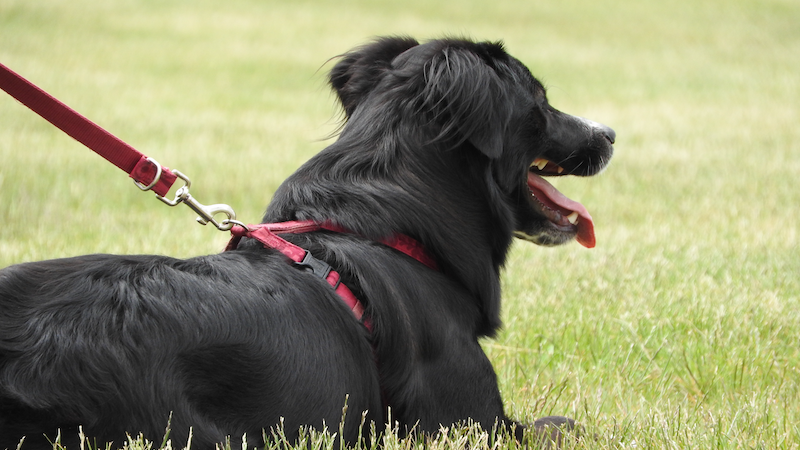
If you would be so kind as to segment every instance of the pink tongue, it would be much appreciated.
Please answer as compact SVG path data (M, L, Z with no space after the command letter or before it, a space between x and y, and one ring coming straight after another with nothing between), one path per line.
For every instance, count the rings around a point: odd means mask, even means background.
M543 178L529 171L527 183L529 187L540 201L547 200L551 203L550 207L556 206L565 217L573 212L577 212L579 217L577 224L577 233L576 240L582 245L588 248L593 248L596 242L593 221L587 209L580 203L570 199L565 196Z

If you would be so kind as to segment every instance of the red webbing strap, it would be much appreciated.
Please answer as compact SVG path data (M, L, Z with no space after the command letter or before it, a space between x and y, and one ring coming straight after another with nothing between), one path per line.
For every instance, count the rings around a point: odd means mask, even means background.
M433 258L418 241L406 235L395 233L389 237L379 240L382 244L401 252L423 264L433 270L438 270L438 266ZM322 229L335 232L349 234L353 234L351 231L330 223L327 222L316 225L318 229ZM313 222L286 222L286 224L295 224L294 227L313 224Z
M275 224L248 225L249 230L241 226L235 226L230 230L233 236L225 250L231 250L236 248L241 237L249 237L257 240L268 248L273 248L279 251L296 263L302 264L311 259L317 261L306 250L279 237L274 233L300 233L318 230L321 228L312 222L287 222ZM347 286L340 282L341 275L326 264L321 263L328 267L327 273L321 274L325 281L332 286L337 294L350 309L357 320L362 321L368 330L372 330L370 321L364 317L364 307Z
M265 247L278 250L290 259L301 266L314 268L327 271L322 275L341 298L348 306L358 320L362 320L367 329L372 330L371 324L368 318L363 318L364 307L347 286L340 282L340 274L331 268L328 264L313 258L308 251L276 235L280 233L288 233L293 234L317 231L322 229L342 233L351 233L345 229L329 223L318 224L312 221L287 221L287 222L250 225L246 228L241 226L235 226L231 229L232 237L225 250L228 251L236 249L242 237L247 237L255 239L262 243ZM436 262L419 242L408 236L400 234L396 234L380 242L413 258L434 270L438 270Z
M435 260L418 241L406 235L397 233L380 241L383 244L401 252L423 264L433 270L439 270ZM248 226L252 228L260 227L258 228L266 227L274 233L303 233L315 231L322 229L339 233L352 234L352 232L339 226L326 222L321 224L311 221L289 221L285 222L253 225ZM235 249L241 236L234 233L234 238L229 242L227 250Z
M153 183L158 171L158 165L141 153L77 112L53 97L4 65L0 64L0 88L67 134L94 151L129 174L131 178L146 187ZM159 195L166 196L177 177L166 168L162 168L160 177L151 189Z
M433 270L438 271L438 266L432 256L426 251L424 246L414 239L406 235L395 233L389 237L381 239L381 243L396 250L401 252L423 264ZM341 227L328 223L323 223L318 227L326 230L343 233L352 233Z

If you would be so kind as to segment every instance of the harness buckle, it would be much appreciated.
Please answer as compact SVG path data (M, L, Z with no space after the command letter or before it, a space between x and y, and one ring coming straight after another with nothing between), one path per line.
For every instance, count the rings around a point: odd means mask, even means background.
M294 262L294 266L301 270L308 271L326 281L332 270L331 266L323 261L312 256L310 252L306 250L302 261L298 262ZM337 289L341 279L337 279L336 283L332 288Z

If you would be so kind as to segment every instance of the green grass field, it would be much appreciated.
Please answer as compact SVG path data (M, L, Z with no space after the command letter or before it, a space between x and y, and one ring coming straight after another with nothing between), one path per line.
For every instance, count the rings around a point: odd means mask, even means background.
M409 0L401 2L354 0L320 1L34 0L0 0L0 60L153 158L192 177L192 192L201 203L230 203L244 222L258 221L277 184L324 145L337 126L338 111L324 81L330 58L381 34L408 34L422 39L452 34L501 41L548 86L551 103L564 111L605 123L617 130L616 156L609 169L596 178L557 181L559 189L588 206L596 222L598 246L590 251L575 244L550 249L515 243L504 277L504 331L484 345L498 372L507 410L523 422L554 413L577 417L597 439L583 439L575 449L800 449L800 99L800 4L796 0L558 1ZM4 94L0 95L0 267L25 261L98 252L190 256L220 251L226 234L196 224L188 207L169 208L134 187L124 174ZM514 446L510 442L490 443L474 429L440 437L431 448ZM408 448L420 445L388 436L386 448Z

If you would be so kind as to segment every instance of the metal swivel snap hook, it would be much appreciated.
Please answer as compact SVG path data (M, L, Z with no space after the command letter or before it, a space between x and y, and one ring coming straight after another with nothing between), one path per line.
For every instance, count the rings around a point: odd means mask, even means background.
M198 214L196 221L204 226L210 222L218 229L222 231L228 231L235 225L240 224L236 219L236 215L232 207L226 204L221 204L205 205L194 199L189 192L191 181L188 177L177 170L171 170L177 177L183 180L185 184L177 190L174 199L170 200L158 195L156 197L169 206L175 206L180 203L184 203L190 208ZM224 220L218 221L214 217L223 213L226 217Z

